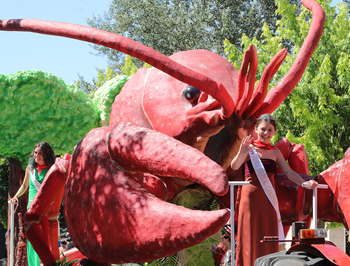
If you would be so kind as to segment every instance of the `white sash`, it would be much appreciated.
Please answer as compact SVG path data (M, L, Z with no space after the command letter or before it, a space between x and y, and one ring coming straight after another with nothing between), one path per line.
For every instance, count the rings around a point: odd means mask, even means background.
M279 211L278 200L276 195L275 190L271 182L268 177L264 167L259 157L259 156L253 146L254 145L251 145L252 148L249 152L249 153L253 167L262 187L267 197L273 206L276 212L278 221L278 228L279 240L283 240L285 239L284 234L284 232L281 220L281 216Z
M36 171L34 170L36 169L32 170L30 175L31 177L32 182L36 189L39 190L39 189L41 185L42 184L38 181L37 181L35 173Z

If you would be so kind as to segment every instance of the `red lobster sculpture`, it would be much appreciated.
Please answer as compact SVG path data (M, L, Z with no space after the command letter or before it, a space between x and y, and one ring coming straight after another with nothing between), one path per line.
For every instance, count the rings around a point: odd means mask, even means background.
M179 191L193 184L209 189L214 195L225 196L228 192L228 180L226 171L239 146L242 132L251 128L260 114L273 112L298 83L321 36L325 17L322 9L316 1L304 0L303 4L314 13L309 33L291 69L281 82L266 95L269 81L282 63L287 53L285 49L279 52L266 68L258 85L254 90L255 76L257 68L257 52L253 45L245 53L240 71L236 70L229 62L217 54L204 50L180 52L168 57L122 36L83 26L35 20L0 20L0 30L17 31L28 31L83 40L115 49L140 59L155 67L148 69L141 69L129 80L115 100L109 126L92 130L76 146L72 157L67 155L53 166L25 217L28 224L27 236L38 253L44 265L54 265L59 256L56 239L57 225L53 217L57 216L63 193L65 202L65 215L69 232L77 248L87 257L95 262L110 263L143 262L174 254L178 251L201 242L219 230L229 220L229 212L224 209L216 211L205 211L191 210L169 203ZM339 194L340 190L330 185L335 199L347 200ZM293 188L296 202L304 199L304 194ZM285 213L285 221L297 218L293 213ZM337 180L327 181L337 186ZM349 216L342 220L349 221ZM334 209L335 203L329 208Z

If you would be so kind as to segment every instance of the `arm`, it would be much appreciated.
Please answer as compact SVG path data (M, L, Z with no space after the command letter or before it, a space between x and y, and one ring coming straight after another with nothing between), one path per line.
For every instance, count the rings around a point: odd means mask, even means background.
M296 184L301 185L304 183L309 183L311 184L311 188L309 189L317 188L315 187L319 184L316 181L312 180L306 181L298 174L293 170L290 168L289 164L285 161L283 156L279 149L276 149L276 162L279 167L291 181L295 182Z
M15 204L19 197L23 195L27 190L29 185L29 179L30 169L28 165L25 172L25 176L22 184L13 198L10 200L12 204Z
M231 162L231 167L233 170L237 170L245 161L249 152L251 149L250 144L252 143L253 139L253 137L252 136L248 136L244 138L243 138L238 152Z

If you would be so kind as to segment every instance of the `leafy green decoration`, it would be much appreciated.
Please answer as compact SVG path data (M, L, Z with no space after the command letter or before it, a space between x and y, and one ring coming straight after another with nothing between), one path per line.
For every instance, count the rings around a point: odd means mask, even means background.
M62 80L51 74L35 70L33 71L22 71L6 76L0 75L0 154L7 158L15 158L22 162L22 167L25 168L29 155L35 144L45 141L51 144L56 154L71 153L76 143L86 135L88 131L95 127L98 115L90 98L79 89L72 85L67 86Z
M124 84L128 81L130 77L129 76L121 75L122 76L117 76L112 79L108 81L103 85L95 92L93 102L97 109L99 114L99 121L100 121L99 125L103 125L104 126L108 125L109 120L112 106L116 96L117 95L119 94Z
M69 260L69 257L68 257L63 254L63 259L61 260L57 260L56 262L56 266L72 266L80 260L78 259Z

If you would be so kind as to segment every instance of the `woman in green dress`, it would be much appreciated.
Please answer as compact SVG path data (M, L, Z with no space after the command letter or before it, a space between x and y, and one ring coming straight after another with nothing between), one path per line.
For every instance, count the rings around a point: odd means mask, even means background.
M44 142L40 142L34 147L29 159L29 163L27 167L25 172L25 176L22 184L15 195L11 200L12 203L15 204L19 197L23 195L27 190L29 188L28 204L27 207L28 208L38 191L43 181L45 176L49 169L54 163L56 158L54 152L52 148L48 143ZM29 241L27 241L27 248L28 266L40 266L40 261L38 256L31 245Z

